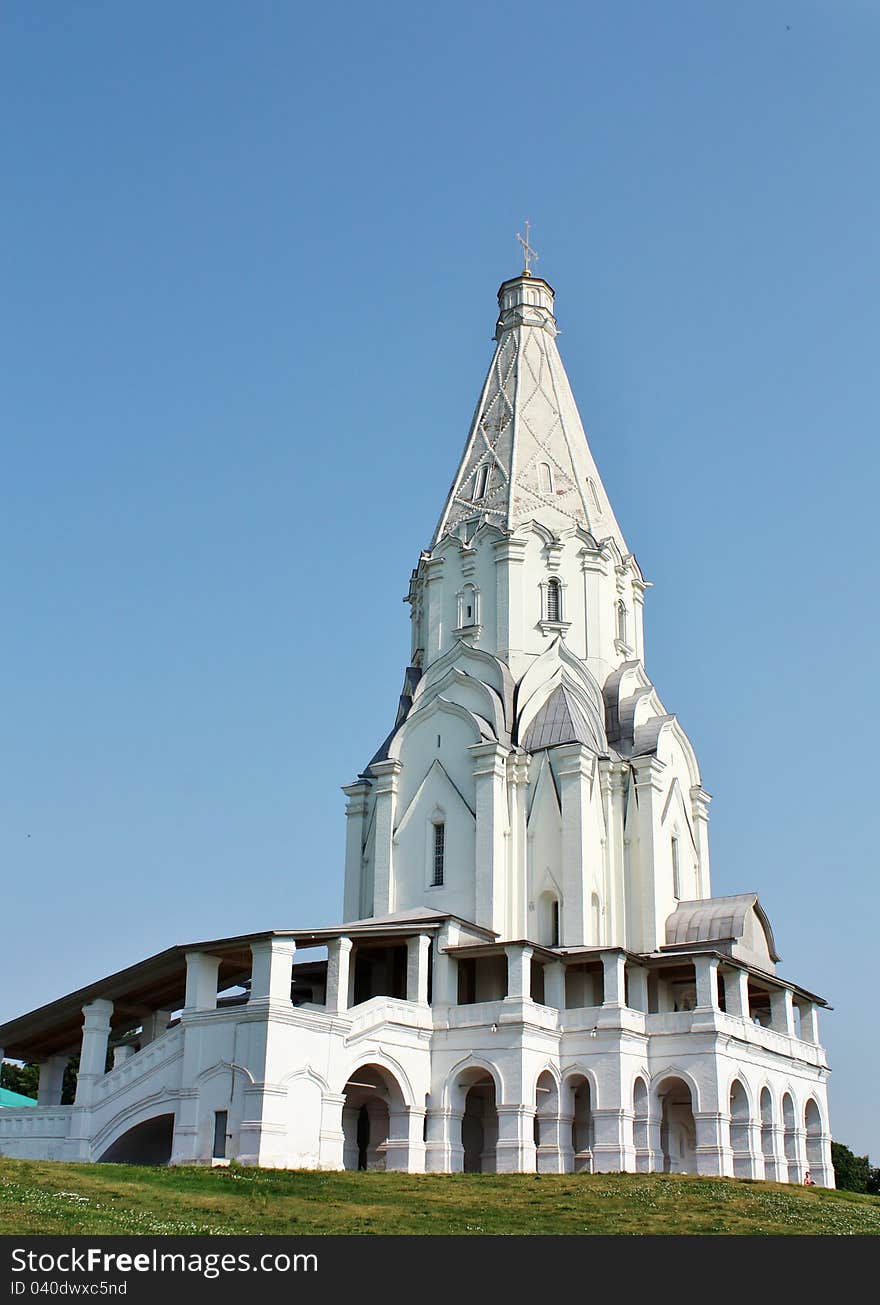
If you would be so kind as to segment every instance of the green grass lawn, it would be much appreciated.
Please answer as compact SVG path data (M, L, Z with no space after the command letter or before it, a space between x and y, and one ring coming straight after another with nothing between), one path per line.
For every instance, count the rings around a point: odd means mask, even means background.
M149 1168L108 1165L80 1165L0 1159L0 1234L231 1234L235 1233L364 1234L880 1234L880 1198L774 1184L687 1176L589 1175L479 1175L423 1176L377 1173L325 1173L253 1169Z

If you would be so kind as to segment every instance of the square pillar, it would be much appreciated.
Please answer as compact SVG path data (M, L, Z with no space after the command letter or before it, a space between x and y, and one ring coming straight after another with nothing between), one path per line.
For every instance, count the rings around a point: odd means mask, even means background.
M421 934L407 940L407 968L406 991L408 1001L424 1004L428 1003L428 979L431 939L429 935Z
M507 958L507 966L508 980L507 1000L517 1000L526 1001L531 1000L531 962L533 954L532 947L522 944L510 944L505 946L505 951Z
M393 856L393 842L396 820L396 811L399 777L402 767L398 760L393 759L373 763L371 768L375 776L375 787L376 797L374 827L375 833L373 915L382 916L392 913L394 909Z
M818 1005L813 1002L806 1001L798 1003L800 1015L800 1039L815 1045L820 1045L818 1021Z
M435 941L433 976L433 1006L458 1004L458 963L444 949L453 944L448 928L444 926Z
M186 988L184 1006L186 1013L193 1013L197 1011L207 1011L216 1009L218 977L220 958L203 952L187 952L185 956L186 962Z
M292 972L293 960L296 950L295 942L291 938L274 937L251 943L252 965L249 1005L256 1003L291 1005Z
M724 982L726 1014L746 1020L750 1020L750 1013L748 987L748 974L745 970L735 969L726 969L723 976Z
M719 960L716 956L704 955L698 955L694 959L696 986L696 1008L717 1011L719 1007L718 996L718 976Z
M625 1007L625 964L626 960L624 951L610 951L601 953L603 968L603 1007Z
M771 1017L771 1027L778 1032L793 1037L795 1032L794 1028L793 995L790 989L785 988L770 991Z
M694 1112L696 1140L696 1154L697 1172L702 1175L722 1176L729 1170L725 1163L725 1152L730 1149L725 1146L724 1123L720 1112L714 1111Z
M565 967L562 961L544 964L544 1005L564 1011L566 1007L565 994Z
M629 1112L617 1107L598 1108L594 1106L592 1111L594 1135L593 1146L593 1172L633 1172L635 1168L635 1150L633 1142L633 1115Z
M645 967L629 963L626 968L626 974L628 978L628 1006L632 1009L648 1013L648 972Z
M83 1007L84 1022L75 1101L76 1106L91 1105L95 1082L104 1076L113 1007L112 1001L98 998Z
M426 1117L425 1168L427 1172L450 1173L463 1171L464 1153L461 1141L462 1111L440 1106L434 1107L429 1105Z
M475 923L502 935L506 932L507 899L505 890L507 873L507 831L506 764L507 750L499 744L490 742L471 746L468 750L472 758L476 795L476 833L475 837L476 899Z
M362 918L365 913L361 899L361 887L366 820L369 794L372 786L368 780L361 780L343 787L343 791L346 795L346 833L343 920L347 921Z
M536 1150L534 1140L534 1107L518 1104L498 1104L496 1108L498 1123L498 1137L496 1145L496 1172L517 1173L534 1173L536 1169Z
M326 991L326 1011L334 1013L339 1013L348 1009L349 999L349 981L350 959L352 948L352 940L345 935L331 941L328 945L328 957Z
M38 1105L44 1107L53 1107L61 1104L61 1100L64 1074L69 1060L67 1055L55 1055L40 1063L38 1091Z
M142 1032L140 1036L140 1043L142 1048L164 1034L167 1030L171 1017L172 1012L166 1010L153 1012L142 1019Z
M413 1108L389 1109L389 1134L385 1147L386 1171L392 1171L414 1173L424 1173L426 1146L424 1139L426 1111Z

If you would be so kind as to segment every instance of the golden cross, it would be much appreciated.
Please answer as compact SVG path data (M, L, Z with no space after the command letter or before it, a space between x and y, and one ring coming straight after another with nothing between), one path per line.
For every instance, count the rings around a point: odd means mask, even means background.
M524 275L531 276L531 268L530 263L533 258L537 262L539 257L537 252L530 244L530 223L528 219L525 222L525 238L517 232L517 239L523 248L524 266Z

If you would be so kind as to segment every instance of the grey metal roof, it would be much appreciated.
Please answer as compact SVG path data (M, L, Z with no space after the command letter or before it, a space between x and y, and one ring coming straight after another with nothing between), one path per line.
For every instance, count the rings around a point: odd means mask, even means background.
M522 741L523 748L531 753L565 743L578 742L593 748L597 752L605 752L605 743L599 738L597 728L589 722L580 705L564 684L559 684L531 722Z
M744 937L748 912L754 910L764 931L771 960L780 960L776 950L770 923L755 893L737 895L680 902L666 922L666 943L671 946L700 942L738 940Z

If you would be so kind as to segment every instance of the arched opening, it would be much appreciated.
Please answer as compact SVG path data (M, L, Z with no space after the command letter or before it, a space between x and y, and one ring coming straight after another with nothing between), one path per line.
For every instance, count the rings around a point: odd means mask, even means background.
M594 892L591 896L590 909L591 913L592 943L595 946L600 946L602 942L601 931L601 905L598 895Z
M395 1121L402 1128L406 1110L402 1092L394 1077L381 1066L367 1064L354 1071L345 1086L342 1119L344 1139L343 1162L345 1170L382 1170L386 1168L386 1155Z
M761 1125L761 1148L764 1159L765 1178L769 1180L776 1178L773 1127L773 1112L772 1099L769 1089L765 1087L761 1090L760 1103Z
M561 1150L561 1127L559 1094L556 1081L550 1071L543 1071L537 1080L535 1098L534 1139L536 1150L536 1172L556 1173L563 1172L563 1158Z
M617 636L620 643L626 645L628 641L627 614L627 609L623 600L620 600L617 605Z
M565 1085L566 1091L570 1093L571 1109L571 1127L572 1171L577 1172L592 1172L593 1164L593 1148L594 1136L591 1091L589 1080L583 1075L577 1074L568 1078Z
M541 492L546 495L552 494L553 490L553 480L552 471L549 463L543 462L539 464L539 480Z
M747 1093L742 1082L738 1079L731 1085L729 1106L730 1120L730 1140L733 1157L734 1176L747 1178L752 1176L750 1145L750 1113Z
M782 1106L784 1137L784 1153L786 1165L785 1179L790 1183L795 1183L799 1181L795 1124L795 1113L793 1100L790 1094L786 1093L782 1100Z
M461 1130L461 1140L463 1151L463 1169L467 1173L496 1172L496 1148L498 1132L495 1085L490 1075L484 1072L471 1079L465 1088L464 1107Z
M172 1152L174 1116L171 1112L144 1121L129 1129L107 1148L99 1158L99 1163L111 1163L152 1166L164 1166L169 1164Z
M814 1182L819 1185L827 1185L827 1177L825 1168L821 1113L815 1100L811 1098L806 1104L804 1121L806 1140L806 1155L807 1165Z
M649 1097L647 1085L641 1077L635 1080L633 1092L633 1140L636 1158L636 1172L650 1172L652 1168L651 1160L649 1126Z
M696 1131L691 1090L685 1081L675 1076L663 1081L658 1090L658 1096L661 1103L661 1121L660 1140L663 1159L663 1173L697 1173L696 1156Z
M556 947L560 946L560 906L558 898L551 892L544 892L538 900L538 911L539 933L540 940L545 946Z
M489 463L484 463L478 467L476 475L473 497L472 501L476 502L482 499L486 493L489 471Z

